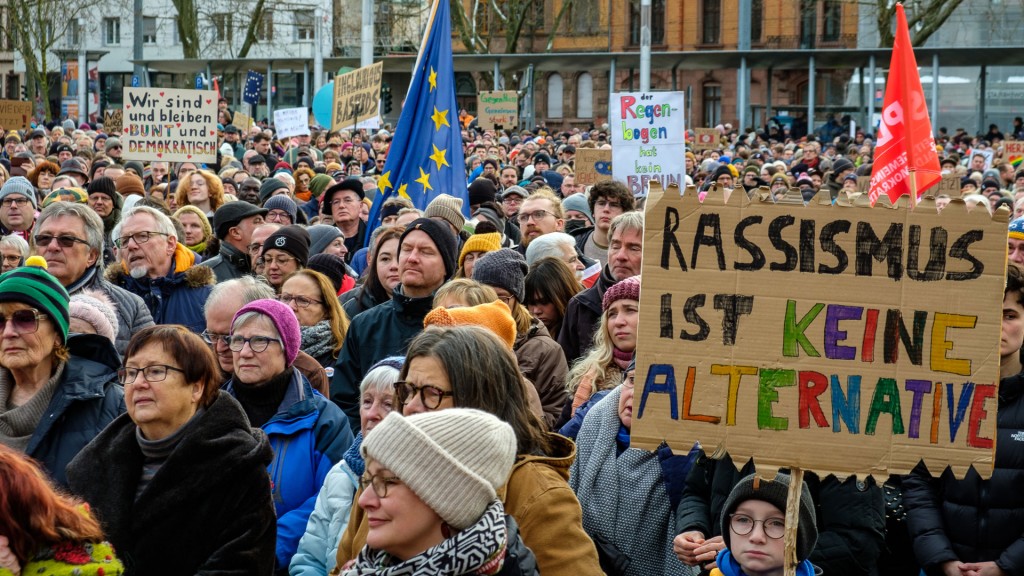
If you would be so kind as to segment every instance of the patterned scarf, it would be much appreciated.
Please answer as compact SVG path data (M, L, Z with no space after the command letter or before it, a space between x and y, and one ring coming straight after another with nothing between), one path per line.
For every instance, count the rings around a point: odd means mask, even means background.
M329 320L323 320L312 326L305 326L300 328L301 332L301 350L315 359L319 359L324 356L333 353L333 349L336 344L335 338L331 330Z
M373 575L396 576L433 575L440 576L481 575L485 576L496 574L502 569L507 545L507 530L504 518L504 508L499 500L495 500L487 508L479 520L473 525L451 536L439 544L404 562L399 562L386 552L371 549L367 545L361 550L352 568L343 572L343 576L364 576Z

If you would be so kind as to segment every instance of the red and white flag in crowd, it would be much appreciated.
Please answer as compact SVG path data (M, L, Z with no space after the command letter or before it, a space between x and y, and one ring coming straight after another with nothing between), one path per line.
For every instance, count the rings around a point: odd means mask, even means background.
M894 203L904 194L912 195L910 174L914 174L918 196L941 180L941 170L935 147L931 123L909 34L903 4L896 4L897 21L892 56L887 81L881 121L878 131L869 192L872 205L884 193Z

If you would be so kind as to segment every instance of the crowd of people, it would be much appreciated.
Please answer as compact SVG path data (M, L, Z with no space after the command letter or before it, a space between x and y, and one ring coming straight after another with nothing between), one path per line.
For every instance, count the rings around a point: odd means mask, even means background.
M487 132L461 114L468 189L441 191L423 210L401 195L382 202L379 223L369 220L393 137L389 130L331 132L311 126L308 134L281 140L267 125L240 131L222 100L216 163L133 161L117 136L91 125L57 124L4 132L0 178L0 574L413 574L781 576L785 562L783 547L790 476L756 477L753 463L711 457L697 445L688 453L630 448L646 200L617 181L576 184L575 153L613 145L609 128ZM996 469L989 480L919 467L910 476L879 479L804 476L796 549L799 575L1024 576L1024 502L1015 483L1024 472L1018 441L1024 427L1024 272L1012 263L1004 293ZM723 124L713 147L677 158L686 185L799 204L826 190L833 200L855 201L871 171L873 140L865 132L795 140L780 132L739 131ZM956 175L967 206L1024 213L1024 170L1017 171L995 126L987 135L938 132L937 149L945 175ZM1024 267L1024 218L1008 230L1009 260ZM935 194L938 210L958 195Z

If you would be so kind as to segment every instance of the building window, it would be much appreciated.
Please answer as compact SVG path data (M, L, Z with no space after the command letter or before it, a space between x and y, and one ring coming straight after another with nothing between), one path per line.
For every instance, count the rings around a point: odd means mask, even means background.
M10 27L9 18L10 20L10 9L6 6L0 6L0 50L8 51L12 50L12 39L9 31Z
M828 42L839 41L841 34L842 4L840 0L824 0L823 11L823 21L822 40Z
M545 25L546 4L546 0L534 0L532 7L533 11L532 18L532 27L542 29Z
M547 89L547 104L548 118L559 119L563 117L563 81L560 74L555 73L548 76Z
M703 0L701 16L702 34L701 38L703 44L716 44L720 43L721 22L721 0Z
M103 18L103 31L104 45L111 46L116 46L120 44L121 40L121 25L120 18L112 17L112 18Z
M762 42L763 26L764 0L751 0L751 43L757 44Z
M710 127L721 123L721 106L722 90L720 84L715 83L713 84L705 84L703 88L704 125Z
M314 40L314 35L315 14L313 10L295 10L294 17L296 40Z
M78 47L81 42L81 24L79 18L75 18L68 21L65 36L67 40L67 46L72 47Z
M571 25L569 32L576 34L595 34L600 26L600 14L597 5L597 0L575 0L570 7L571 13L571 18L569 18Z
M652 0L651 13L651 45L662 45L665 41L665 0ZM640 45L641 41L642 21L640 4L640 0L630 0L630 43L635 46Z
M274 36L273 21L273 11L269 10L265 10L262 15L262 17L257 24L256 31L256 36L259 41L272 41Z
M157 41L157 18L155 17L143 16L143 43L149 45L154 45Z
M217 13L212 15L214 31L214 42L226 42L230 44L233 39L232 14L228 13Z
M181 42L179 26L179 20L176 16L173 21L172 32L172 45L179 45Z
M801 14L800 37L800 49L812 49L816 44L815 39L817 32L817 1L812 2L807 2L803 3L803 9Z
M593 76L589 73L584 71L577 79L577 112L576 116L579 118L593 118Z

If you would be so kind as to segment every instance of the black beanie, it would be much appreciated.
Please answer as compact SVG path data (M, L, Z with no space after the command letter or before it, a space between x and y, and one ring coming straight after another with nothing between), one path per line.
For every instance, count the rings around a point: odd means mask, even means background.
M286 184L280 180L271 177L266 179L261 183L258 194L260 203L261 205L272 196L275 191L288 188Z
M722 164L716 169L711 178L711 182L717 182L717 179L722 175L728 175L734 178L728 164Z
M116 200L116 185L113 179L104 176L91 181L87 186L87 194L91 196L94 193L101 193L106 195L113 200Z
M427 234L435 244L444 261L446 281L451 278L455 271L459 253L459 245L447 224L430 218L419 218L411 223L402 234L399 241L399 252L401 252L401 246L408 234L415 230L419 230Z
M346 267L343 259L333 254L319 253L309 258L307 267L311 270L321 273L329 279L334 287L336 293L340 292L346 271Z
M325 191L321 207L321 213L328 215L332 213L331 208L331 203L335 194L342 191L352 191L356 193L361 201L365 198L365 193L361 180L354 178L347 178L332 186Z
M497 194L497 187L492 181L486 178L477 178L468 186L468 192L469 204L473 206L482 204L486 202L493 202Z
M309 252L311 241L309 234L303 227L296 225L289 225L279 229L265 240L263 246L263 250L264 254L271 249L281 250L290 254L296 258L301 266L305 267L309 258Z

